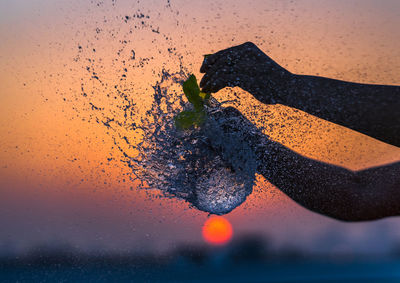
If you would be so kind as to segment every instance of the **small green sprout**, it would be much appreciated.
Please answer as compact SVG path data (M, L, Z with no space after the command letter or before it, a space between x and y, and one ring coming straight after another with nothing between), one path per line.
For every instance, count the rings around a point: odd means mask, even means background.
M204 105L210 97L210 94L202 92L198 86L196 77L192 74L183 84L183 90L185 95L188 100L193 106L194 110L186 110L179 113L175 118L175 123L176 127L180 130L185 130L189 129L193 127L199 127L205 122L206 118L206 113Z

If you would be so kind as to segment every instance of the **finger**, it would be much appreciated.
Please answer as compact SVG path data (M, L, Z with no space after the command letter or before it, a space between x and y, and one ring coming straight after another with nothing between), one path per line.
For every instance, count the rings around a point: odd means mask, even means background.
M215 66L220 59L224 57L227 51L228 50L222 50L214 54L209 55L206 57L204 59L201 67L200 70L201 73L205 73L207 72Z
M205 81L207 82L203 84L202 91L208 93L213 93L217 92L221 89L225 87L225 80L221 78L215 78L217 79L212 79Z
M236 73L234 67L229 65L229 61L230 59L225 56L218 60L212 67L203 77L200 82L200 86L204 92L210 93L217 92L221 89L225 87L232 87L239 86L243 83ZM244 78L244 74L240 74L240 77Z
M210 80L211 73L209 72L210 73L206 73L202 78L199 85L201 89L203 89L205 85L206 86Z
M217 58L218 59L213 58L214 62L213 64L208 66L206 73L203 77L200 82L200 87L202 88L206 88L210 85L209 84L214 82L218 77L223 76L232 72L232 67L228 66L227 65L227 56L222 55ZM218 54L213 54L216 55Z
M222 89L226 87L233 87L235 86L233 80L234 76L232 75L222 75L224 76L220 76L215 79L207 81L206 85L204 86L202 90L207 93L215 93Z
M209 55L208 56L204 58L203 62L200 69L200 72L203 73L207 72L213 65L217 60L218 58L217 53Z
M221 50L204 58L200 71L201 73L205 73L209 71L208 70L212 68L219 59L224 57L230 52L235 49L240 47L241 45L237 46L236 46Z
M214 64L207 72L203 77L200 82L200 86L203 92L212 92L208 90L210 89L210 88L215 82L220 77L224 75L224 74L221 73L219 66L219 64Z

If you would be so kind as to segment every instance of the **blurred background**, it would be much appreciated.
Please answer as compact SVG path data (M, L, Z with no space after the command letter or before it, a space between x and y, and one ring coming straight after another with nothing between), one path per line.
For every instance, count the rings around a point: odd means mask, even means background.
M400 220L396 217L365 223L343 223L308 211L297 205L266 180L259 177L253 193L245 203L224 217L232 226L232 239L216 246L202 238L202 228L209 215L191 208L186 202L163 197L159 191L138 189L119 147L134 151L122 142L126 137L134 144L141 134L129 132L124 115L128 100L136 103L133 122L140 123L140 118L149 108L154 84L160 80L163 71L177 72L183 68L198 76L203 55L251 40L273 59L293 73L322 76L364 83L400 85L400 2L396 0L325 0L273 1L244 0L214 1L154 0L139 1L105 0L80 1L74 0L0 0L0 267L0 281L34 280L128 280L134 278L145 281L178 280L207 280L249 281L253 278L273 281L347 280L400 280ZM236 106L253 122L262 126L259 116L266 112L268 121L276 125L265 130L271 138L306 156L355 170L400 160L400 150L371 138L287 107L259 105L250 95L238 89L227 89L215 96L219 99L229 98L234 90L244 102Z

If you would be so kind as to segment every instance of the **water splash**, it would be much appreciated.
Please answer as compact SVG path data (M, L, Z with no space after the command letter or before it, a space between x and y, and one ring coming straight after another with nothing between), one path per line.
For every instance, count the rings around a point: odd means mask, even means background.
M191 106L183 101L183 95L171 95L168 90L171 84L182 84L187 76L183 71L173 74L164 71L162 78L154 87L154 99L151 109L146 117L142 119L143 140L136 146L139 153L137 157L131 157L126 154L134 174L141 181L144 188L155 188L161 190L166 196L184 199L200 210L215 214L226 214L242 203L252 191L256 166L254 155L251 149L241 136L240 132L232 133L226 132L221 128L226 120L222 115L215 115L216 111L222 113L222 106L214 100L213 106L206 106L206 110L209 114L207 121L203 127L186 131L180 131L175 128L174 117L182 108L188 110Z
M123 156L123 162L132 169L131 180L139 183L139 189L158 189L167 197L185 200L197 209L215 214L226 214L241 204L252 191L255 176L256 164L253 152L240 131L232 132L224 130L224 123L236 117L224 117L222 105L215 100L206 109L209 115L206 122L202 128L183 132L176 129L173 118L181 111L191 107L182 94L182 84L188 78L191 65L183 62L184 58L172 44L171 35L165 34L160 27L151 22L151 16L138 12L131 16L114 17L122 22L120 31L108 27L109 21L105 21L103 26L96 28L95 40L78 44L78 53L73 60L87 74L87 78L80 77L80 90L74 98L66 97L66 102L71 102L79 117L90 122L96 122L103 127ZM154 50L144 50L144 42L138 50L132 38L136 31L147 35L146 39ZM102 58L99 54L96 42L103 40L109 42ZM141 81L158 78L149 89L143 89ZM160 48L152 42L163 42ZM117 33L122 40L115 41ZM112 69L107 74L106 69ZM82 100L82 106L77 102ZM147 99L150 94L152 99Z

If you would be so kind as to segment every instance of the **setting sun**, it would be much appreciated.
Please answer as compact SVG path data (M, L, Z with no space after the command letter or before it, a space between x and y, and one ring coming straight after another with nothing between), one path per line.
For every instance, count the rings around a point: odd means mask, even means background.
M218 216L213 216L205 221L202 231L203 238L206 242L215 245L222 245L228 243L231 239L233 234L233 230L231 225L228 220L222 217Z

